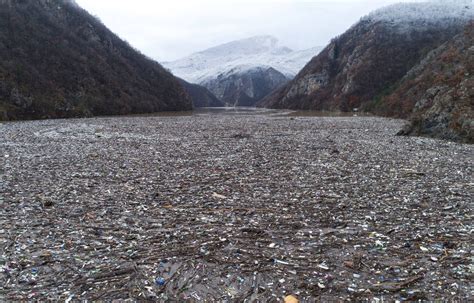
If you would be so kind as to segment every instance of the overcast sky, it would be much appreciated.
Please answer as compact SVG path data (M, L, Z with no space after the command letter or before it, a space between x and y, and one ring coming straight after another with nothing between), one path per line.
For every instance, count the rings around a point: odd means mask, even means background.
M174 60L198 51L223 43L252 36L269 34L279 39L283 45L296 49L303 49L315 46L324 46L333 37L342 33L363 16L375 9L393 3L410 1L396 0L132 0L75 0L78 4L102 20L105 25L143 53L161 62Z

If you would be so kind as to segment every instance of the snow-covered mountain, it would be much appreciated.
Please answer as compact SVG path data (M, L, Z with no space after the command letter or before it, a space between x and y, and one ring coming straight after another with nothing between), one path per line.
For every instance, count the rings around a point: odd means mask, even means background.
M191 55L173 62L169 62L162 64L175 75L189 82L199 84L206 87L229 106L246 105L253 105L272 91L292 79L311 58L319 53L322 48L318 47L300 51L294 51L287 47L281 45L277 39L271 36L257 36L220 45Z
M290 78L294 77L309 60L320 52L322 47L317 47L306 50L298 51L294 51L287 47L281 46L279 42L275 37L269 36L258 36L235 41L224 44L202 51L172 62L163 63L164 66L172 71L177 76L184 79L189 82L199 84L215 78L232 70L242 72L256 68L267 68L271 67L279 71L286 76Z

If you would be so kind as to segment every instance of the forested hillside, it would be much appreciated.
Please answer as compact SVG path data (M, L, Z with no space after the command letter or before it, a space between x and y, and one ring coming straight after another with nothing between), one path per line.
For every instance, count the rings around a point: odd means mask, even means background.
M5 120L14 119L75 117L87 116L154 112L159 111L190 110L192 106L190 99L174 76L168 72L157 63L147 58L111 32L97 19L78 6L74 1L62 0L45 0L13 1L1 0L0 8L0 118Z

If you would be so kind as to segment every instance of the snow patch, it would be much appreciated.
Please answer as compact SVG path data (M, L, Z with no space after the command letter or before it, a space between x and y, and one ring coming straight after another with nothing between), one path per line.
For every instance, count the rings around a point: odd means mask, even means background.
M382 8L371 13L362 19L364 21L371 21L375 22L380 21L394 25L423 26L430 26L434 25L448 26L453 23L463 23L474 19L474 6L471 0L440 0L438 1L432 1L416 3L399 3Z

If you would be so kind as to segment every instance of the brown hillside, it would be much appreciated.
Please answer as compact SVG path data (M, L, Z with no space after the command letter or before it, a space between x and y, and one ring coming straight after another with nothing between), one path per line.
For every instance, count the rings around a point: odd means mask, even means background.
M363 19L341 36L336 38L298 74L292 82L264 99L259 105L264 107L277 108L348 111L358 108L367 111L394 116L407 117L413 109L409 106L384 104L381 99L394 91L402 78L431 51L462 31L473 10L469 7L459 7L459 17L456 12L452 14L441 4L402 4L389 7Z
M382 102L386 103L389 107L393 107L397 104L404 104L404 108L414 107L410 125L400 134L422 135L465 142L474 143L474 22L466 28L464 32L432 52L429 56L413 69L403 80L400 86L389 96L384 98Z
M145 57L111 32L98 20L69 0L32 0L28 1L0 1L0 119L52 118L137 113L191 109L192 105L188 96L177 80L157 63Z

